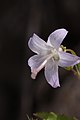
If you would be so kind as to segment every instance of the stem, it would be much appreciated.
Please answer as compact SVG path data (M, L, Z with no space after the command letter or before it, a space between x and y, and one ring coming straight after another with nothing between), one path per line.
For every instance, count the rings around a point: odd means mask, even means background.
M76 54L73 50L69 49L66 49L66 52L70 52L74 55L76 55Z
M80 78L80 73L76 65L75 65L75 69L72 69L72 71L74 73L74 75L76 75L77 77ZM75 70L76 69L76 70Z
M72 69L70 70L75 74L73 75L77 75L77 74L76 70Z

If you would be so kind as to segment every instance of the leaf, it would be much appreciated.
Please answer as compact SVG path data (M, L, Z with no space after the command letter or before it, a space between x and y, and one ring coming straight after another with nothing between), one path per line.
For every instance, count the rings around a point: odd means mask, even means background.
M57 120L77 120L74 118L70 118L66 116L62 115L58 115L57 118Z
M57 115L55 113L51 112L49 113L45 112L42 112L34 114L36 116L42 119L43 120L57 120Z
M44 112L41 112L34 114L35 116L41 118L43 120L78 120L75 118L70 118L64 115L56 115L55 113L51 112L50 113Z

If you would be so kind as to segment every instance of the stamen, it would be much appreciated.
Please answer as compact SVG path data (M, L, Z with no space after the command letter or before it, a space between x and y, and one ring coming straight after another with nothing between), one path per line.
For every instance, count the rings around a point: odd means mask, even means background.
M51 50L53 57L55 61L59 61L60 58L59 57L58 53L56 49L52 49L54 50Z

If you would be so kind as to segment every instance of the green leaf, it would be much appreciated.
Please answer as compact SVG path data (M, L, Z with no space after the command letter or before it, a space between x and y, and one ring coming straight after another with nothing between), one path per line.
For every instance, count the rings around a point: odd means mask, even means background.
M55 113L51 112L49 113L45 112L42 112L34 114L36 116L42 119L43 120L57 120L57 115Z
M35 116L41 118L41 120L78 120L75 118L70 118L64 115L56 115L55 113L51 112L50 113L44 112L41 112L34 114Z
M66 116L62 115L58 115L57 118L57 120L77 120L74 118L69 118Z

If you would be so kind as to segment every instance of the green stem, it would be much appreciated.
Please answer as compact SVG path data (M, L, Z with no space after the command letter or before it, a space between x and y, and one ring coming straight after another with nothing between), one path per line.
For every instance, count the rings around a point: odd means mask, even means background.
M77 65L75 65L75 69L72 69L72 71L74 73L74 75L76 75L77 77L80 78L80 73L77 67ZM75 70L76 69L76 70Z
M76 54L73 50L69 49L66 49L66 52L70 52L74 55L76 55Z

